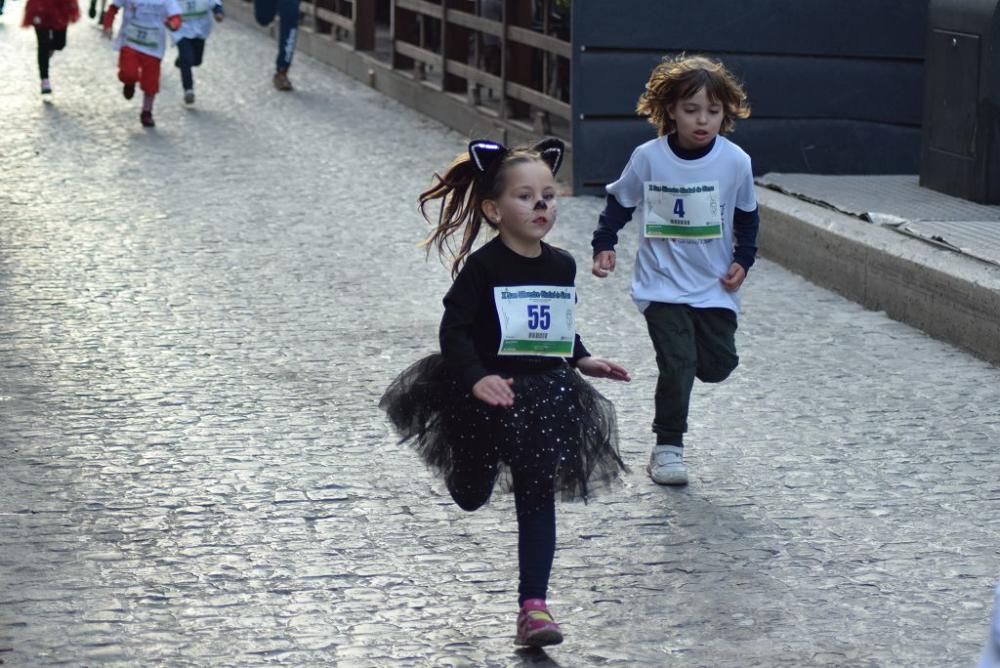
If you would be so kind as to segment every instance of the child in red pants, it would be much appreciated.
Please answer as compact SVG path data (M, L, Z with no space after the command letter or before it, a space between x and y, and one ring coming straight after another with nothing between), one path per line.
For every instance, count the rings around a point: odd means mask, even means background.
M176 0L114 0L104 18L104 35L110 38L114 19L119 9L124 8L122 23L115 41L115 47L119 52L119 80L123 82L123 93L126 100L133 97L137 82L144 93L143 105L140 120L144 127L155 127L152 112L154 97L159 90L160 64L165 51L166 27L175 32L181 26L181 8Z

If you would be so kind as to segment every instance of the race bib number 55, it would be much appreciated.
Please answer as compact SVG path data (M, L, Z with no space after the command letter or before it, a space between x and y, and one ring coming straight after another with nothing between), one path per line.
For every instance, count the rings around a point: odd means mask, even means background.
M559 357L572 357L575 340L575 314L576 296L575 287L553 286L494 287L494 294L501 334L498 355L525 355Z
M687 239L713 239L722 237L722 212L720 201L719 182L714 181L677 186L654 182L646 182L644 196L644 235L648 238Z

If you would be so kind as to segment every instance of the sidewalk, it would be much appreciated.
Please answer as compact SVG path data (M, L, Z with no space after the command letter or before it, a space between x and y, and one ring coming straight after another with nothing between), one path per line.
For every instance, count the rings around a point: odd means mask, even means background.
M936 337L958 345L995 364L1000 364L1000 206L984 206L918 187L916 176L830 176L787 174L767 174L757 180L762 216L761 253L817 284L836 291L870 309L884 311L891 317L919 328Z

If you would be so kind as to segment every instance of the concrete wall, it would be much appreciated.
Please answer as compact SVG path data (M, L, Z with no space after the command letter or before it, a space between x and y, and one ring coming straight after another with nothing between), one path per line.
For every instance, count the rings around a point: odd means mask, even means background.
M947 251L868 222L764 188L757 188L762 221L759 242L762 255L777 262L820 286L831 289L869 309L883 311L893 318L918 328L937 338L951 342L994 364L1000 364L1000 267ZM931 373L948 373L937 368Z

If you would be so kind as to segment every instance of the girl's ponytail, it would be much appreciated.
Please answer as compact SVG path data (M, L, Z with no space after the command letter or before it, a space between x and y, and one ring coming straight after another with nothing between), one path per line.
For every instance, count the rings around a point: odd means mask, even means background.
M495 229L495 224L487 219L482 211L482 203L491 194L483 192L477 180L482 174L467 152L457 157L442 176L435 173L435 183L418 197L421 214L434 228L429 236L421 244L427 248L428 255L434 246L440 255L450 254L453 258L451 270L453 279L457 275L463 262L472 249L484 221ZM427 206L435 200L442 200L436 224L427 214ZM456 251L451 238L464 226L460 247Z

